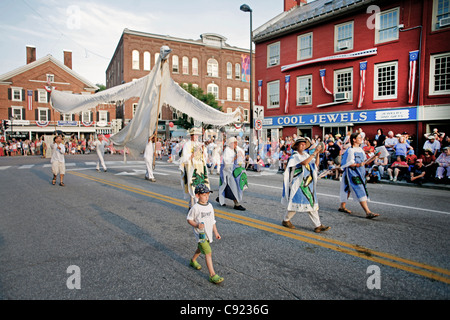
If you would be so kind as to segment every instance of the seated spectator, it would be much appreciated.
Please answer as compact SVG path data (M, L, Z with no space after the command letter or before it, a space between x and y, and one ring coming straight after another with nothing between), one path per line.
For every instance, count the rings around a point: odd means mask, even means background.
M399 135L398 139L398 143L392 148L395 150L395 154L396 158L398 156L406 157L408 150L412 149L412 148L406 141L406 140L405 136Z
M409 181L412 183L418 184L420 187L422 184L425 180L425 173L426 175L425 167L424 167L422 159L418 159L417 158L416 163L413 169L410 173L410 177Z
M380 181L381 180L381 176L379 170L378 171L378 166L374 166L370 169L369 169L367 177L367 181L370 183L376 183Z
M436 172L436 178L438 182L442 182L444 178L444 173L446 173L446 182L447 184L450 180L450 147L448 146L443 148L443 153L441 153L439 157L435 160L438 166Z
M384 175L385 169L387 168L388 164L388 157L384 157L382 158L376 158L373 163L372 168L377 167L377 169L379 172L381 179Z
M426 171L426 177L424 178L429 179L435 177L436 167L436 157L433 155L431 150L427 149L423 152L425 153L419 157L422 161Z
M406 161L409 167L409 171L411 171L415 164L415 161L418 159L416 155L415 154L413 149L410 149L406 157Z
M368 138L366 136L365 142L365 146L363 148L364 153L365 151L366 157L368 159L373 156L375 151L375 147L371 145L371 144Z
M287 153L285 149L284 151L283 149L282 154L280 158L280 170L283 171L285 170L287 163L289 159L289 155Z
M399 174L403 175L408 173L409 171L409 167L408 165L401 156L397 156L397 160L391 164L391 167L387 169L387 171L389 175L390 181L397 181ZM394 173L394 177L393 178L392 173Z
M438 152L440 151L440 145L439 140L438 142L433 134L432 134L430 135L429 135L427 140L424 144L423 149L424 151L429 150L430 150L432 155L433 155L436 157Z
M253 170L258 171L256 172L260 172L262 167L263 169L265 166L264 162L261 158L260 155L257 155L256 161L253 165Z

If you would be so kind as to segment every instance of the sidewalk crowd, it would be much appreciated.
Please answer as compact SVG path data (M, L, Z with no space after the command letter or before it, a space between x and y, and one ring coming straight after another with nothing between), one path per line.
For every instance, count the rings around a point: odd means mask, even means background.
M385 136L381 128L374 137L368 137L362 129L357 129L364 138L363 148L368 158L372 157L381 147L385 148L379 157L367 167L367 182L376 183L383 179L394 182L402 180L419 185L428 182L450 184L450 137L444 133L434 129L432 133L425 134L426 142L417 151L411 144L410 136L405 132L396 134L391 130ZM289 158L292 154L292 146L297 138L296 134L273 141L269 138L260 141L257 149L255 140L254 147L255 160L250 157L249 146L249 140L236 136L240 146L245 152L245 157L239 161L245 162L246 170L260 171L270 169L274 169L281 173L285 170ZM338 180L342 174L340 167L341 156L349 146L350 131L346 136L326 134L322 137L316 136L311 140L312 145L309 149L309 153L313 153L317 145L323 143L325 151L320 154L320 177ZM0 156L24 156L37 155L45 157L46 146L43 138L32 140L13 139L6 141L0 141ZM179 157L185 140L181 137L168 140L157 139L155 145L157 159L161 160L163 156L168 157L168 162L176 162ZM221 140L217 140L213 137L204 141L204 145L207 150L207 166L212 174L215 170L218 175L224 146ZM95 139L77 139L74 135L65 139L66 154L87 154L95 151ZM118 152L111 143L105 150L113 155Z

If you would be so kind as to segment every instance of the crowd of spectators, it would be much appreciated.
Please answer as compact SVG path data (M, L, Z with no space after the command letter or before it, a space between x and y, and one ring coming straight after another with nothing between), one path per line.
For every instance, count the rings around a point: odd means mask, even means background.
M406 132L395 134L392 130L385 135L382 129L378 129L377 134L369 138L360 127L358 130L362 136L364 141L362 147L368 159L380 151L378 158L366 168L368 182L376 183L384 179L394 183L401 180L421 185L426 182L450 184L450 137L436 129L431 133L425 134L426 142L417 150L411 144L410 136ZM285 170L288 160L292 153L292 146L297 138L296 134L274 140L268 138L250 145L248 139L237 136L241 152L240 160L247 170L261 171L269 169L276 170L281 173ZM348 132L344 138L339 134L326 134L322 137L316 136L311 140L312 144L309 152L313 153L318 143L323 143L325 149L320 158L320 176L324 178L339 180L342 173L340 169L342 155L350 145L348 140L351 132ZM0 156L19 156L38 155L45 157L45 139L27 140L13 139L6 142L0 142ZM163 156L167 157L169 162L176 162L179 157L185 140L181 137L168 140L158 139L155 146L156 158L161 160ZM221 156L226 139L217 140L213 137L205 140L206 164L211 173L215 171L218 175L220 170ZM87 154L95 150L94 139L79 139L75 136L65 138L66 152L70 154ZM110 144L106 151L113 154L117 152ZM250 147L254 148L255 159L250 158Z

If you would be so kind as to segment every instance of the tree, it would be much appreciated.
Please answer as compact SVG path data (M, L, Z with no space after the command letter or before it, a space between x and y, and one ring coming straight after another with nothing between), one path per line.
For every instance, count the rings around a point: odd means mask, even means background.
M217 102L214 95L210 93L205 94L201 88L195 87L190 83L187 85L182 85L182 88L195 97L206 104L222 112L222 108ZM182 116L177 119L174 124L188 130L194 127L194 119L183 113ZM203 129L210 129L212 126L208 124L202 123Z

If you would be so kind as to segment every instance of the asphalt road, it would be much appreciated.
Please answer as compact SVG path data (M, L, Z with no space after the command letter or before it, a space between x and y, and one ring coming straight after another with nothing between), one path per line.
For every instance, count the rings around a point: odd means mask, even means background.
M233 210L231 202L222 208L215 202L216 192L210 198L215 208L218 229L223 239L212 242L214 267L225 280L220 286L209 283L204 257L198 258L203 270L198 271L189 267L189 261L196 247L192 229L186 222L187 204L182 195L179 170L176 165L157 160L154 183L144 180L144 159L123 161L120 155L105 155L109 172L96 172L95 167L96 155L66 156L67 172L64 187L50 185L51 175L49 160L36 157L0 158L0 195L2 206L0 218L0 300L122 300L225 301L372 300L447 300L450 296L449 228L450 224L449 191L388 184L369 185L370 209L381 216L372 220L366 219L359 204L352 200L347 203L352 215L336 211L339 205L339 181L320 180L318 185L321 223L332 227L327 233L316 234L307 214L297 213L292 222L298 228L292 231L280 226L285 211L280 205L282 174L249 172L249 186L242 204L248 209L243 212ZM212 190L218 191L218 175L210 175Z

